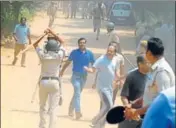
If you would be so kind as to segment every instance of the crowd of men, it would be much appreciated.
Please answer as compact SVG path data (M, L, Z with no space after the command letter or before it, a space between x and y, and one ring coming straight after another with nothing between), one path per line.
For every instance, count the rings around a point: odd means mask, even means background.
M74 90L73 96L70 102L68 113L69 117L75 117L77 121L83 116L80 103L82 90L83 90L87 79L88 73L96 73L96 77L92 88L96 88L99 95L101 104L99 113L92 119L91 127L96 128L104 128L106 121L106 113L113 107L118 88L122 86L121 97L122 102L126 109L124 111L126 120L119 124L118 128L137 128L135 127L150 128L156 127L163 128L175 128L174 118L175 112L175 96L172 88L175 87L175 75L172 69L164 57L165 48L164 43L165 40L155 37L155 35L151 36L144 44L144 46L140 47L141 51L137 57L137 67L126 74L124 71L124 56L121 50L120 41L115 29L114 23L107 23L107 31L109 34L108 41L109 45L107 47L106 53L102 55L97 59L94 58L94 53L86 48L87 39L81 37L78 41L78 48L73 50L63 64L63 60L66 56L66 52L63 47L65 43L64 40L50 29L45 30L44 35L34 43L32 44L36 50L41 62L41 72L39 82L40 119L39 128L46 128L46 121L45 114L47 111L50 116L49 128L55 128L57 119L56 116L56 109L62 96L61 93L61 79L65 71L71 63L73 63L71 80ZM15 27L14 36L15 42L16 40L13 65L15 65L17 58L17 54L22 50L24 50L27 43L28 38L31 45L30 31L26 24L26 18L23 17L20 24ZM47 41L43 49L38 45L47 34L48 36ZM144 118L144 123L140 123L139 119L142 115ZM24 68L24 53L23 53L21 64ZM74 8L72 11L72 18L76 15ZM47 101L49 105L49 109L46 109L46 105ZM157 104L158 100L163 100L162 103ZM100 27L97 27L95 31L99 31ZM167 102L167 106L163 106L165 102ZM99 3L97 8L101 7Z
M136 52L139 53L139 49L137 48L142 44L140 43L144 42L153 36L160 38L164 43L165 50L166 54L174 54L175 50L173 47L174 43L174 35L175 37L174 30L175 32L174 27L174 26L171 21L170 19L169 19L164 22L165 21L158 21L156 24L152 25L147 25L146 23L142 22L138 22L136 25Z

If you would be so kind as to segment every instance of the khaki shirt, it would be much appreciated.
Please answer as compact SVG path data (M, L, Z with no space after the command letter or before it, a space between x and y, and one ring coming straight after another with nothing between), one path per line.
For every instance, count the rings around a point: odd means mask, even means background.
M165 59L164 57L163 57L154 64L152 66L152 70L150 74L148 75L150 75L150 79L148 79L145 89L143 98L144 102L144 106L150 105L158 94L162 91L167 89L168 88L175 86L175 75L172 69L168 63Z
M108 43L113 42L120 43L120 39L119 38L116 31L114 30L109 33Z
M37 53L40 58L41 62L41 77L57 77L59 76L60 66L61 63L63 59L64 55L64 51L62 50L58 51L57 53L53 52L50 52L50 51L47 53L45 53L45 51L41 49L38 47L37 46L36 51Z

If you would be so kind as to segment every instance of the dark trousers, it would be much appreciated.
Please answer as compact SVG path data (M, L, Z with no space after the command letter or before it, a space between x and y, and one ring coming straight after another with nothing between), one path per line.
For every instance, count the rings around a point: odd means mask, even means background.
M71 10L71 18L76 18L76 10L77 9L73 8Z

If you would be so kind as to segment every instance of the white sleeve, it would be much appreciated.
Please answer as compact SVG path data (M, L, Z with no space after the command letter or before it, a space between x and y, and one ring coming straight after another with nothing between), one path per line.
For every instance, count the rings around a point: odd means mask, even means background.
M117 34L115 33L114 33L112 38L114 38L112 40L117 43L120 43L120 40Z
M123 56L121 56L121 60L120 64L123 65L125 64L125 61Z
M42 59L42 58L44 54L44 53L42 49L38 47L36 47L36 51L40 59Z
M155 81L156 79L156 84L158 88L159 93L160 92L170 87L171 87L172 83L171 84L171 79L168 72L164 70L159 72L156 74L156 78Z

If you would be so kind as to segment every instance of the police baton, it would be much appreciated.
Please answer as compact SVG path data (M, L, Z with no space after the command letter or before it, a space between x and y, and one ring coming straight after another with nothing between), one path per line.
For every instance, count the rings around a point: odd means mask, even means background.
M127 57L122 53L121 54L124 58L125 59L126 59L128 63L133 67L131 68L135 68L135 67Z

